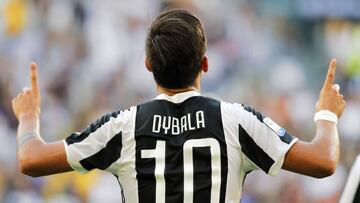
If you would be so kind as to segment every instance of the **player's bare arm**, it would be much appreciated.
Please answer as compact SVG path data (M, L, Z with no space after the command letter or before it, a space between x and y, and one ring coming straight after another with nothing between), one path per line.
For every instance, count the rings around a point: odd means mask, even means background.
M285 158L283 168L290 171L320 178L328 176L334 173L339 159L339 138L336 123L331 121L323 120L318 120L316 123L316 134L313 140L309 143L298 141L288 152ZM336 59L332 59L330 63L327 75L316 106L316 112L327 110L335 114L339 119L342 114L345 106L344 96L339 93L340 87L336 84L334 82L336 67Z
M21 172L31 176L41 176L64 172L72 170L67 161L64 146L62 142L46 143L40 136L40 124L39 120L41 99L40 92L37 80L37 68L35 63L32 63L30 67L31 88L26 87L21 91L17 97L13 99L12 104L14 113L19 122L17 137L17 149L18 165Z

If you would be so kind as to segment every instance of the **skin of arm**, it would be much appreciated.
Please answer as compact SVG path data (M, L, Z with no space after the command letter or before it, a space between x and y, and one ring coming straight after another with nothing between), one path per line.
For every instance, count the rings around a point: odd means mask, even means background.
M331 175L335 172L339 157L339 138L336 123L324 120L318 120L316 123L316 133L314 138L310 143L299 141L289 150L285 157L283 169L294 172L318 178L326 177ZM328 110L336 114L338 118L340 118L345 107L345 102L343 96L339 92L340 87L333 84L335 75L336 65L336 59L332 59L329 68L326 80L320 94L316 107L316 112L323 110Z
M37 116L33 115L23 115L19 120L19 124L17 136L18 149L17 153L19 170L23 173L30 176L35 177L54 174L59 173L67 172L72 170L67 161L63 142L61 141L49 143L45 143L40 137L38 128L39 124L39 120ZM21 138L25 138L23 142L19 142Z
M339 160L339 140L337 132L336 126L333 122L319 120L316 124L316 134L314 138L310 143L299 141L290 149L286 155L283 167L283 169L297 173L314 177L319 178L323 178L331 175L335 172L338 160Z
M26 87L22 91L17 97L13 99L12 104L14 113L19 122L17 134L17 150L18 166L20 171L25 174L34 177L47 175L71 171L72 169L67 161L63 142L46 143L41 139L39 131L40 125L39 119L41 98L37 80L37 68L35 63L31 63L31 89Z

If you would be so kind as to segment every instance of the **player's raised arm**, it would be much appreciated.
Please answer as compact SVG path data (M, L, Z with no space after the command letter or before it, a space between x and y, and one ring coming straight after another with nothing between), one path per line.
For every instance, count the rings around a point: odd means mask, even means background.
M37 67L35 63L31 63L30 68L30 72L31 88L26 87L19 93L17 97L12 100L13 111L19 122L17 137L17 153L19 169L24 173L31 176L39 176L70 171L71 169L66 159L66 155L63 142L45 143L41 138L39 128L40 124L39 119L41 98L38 84Z
M316 105L316 113L314 117L316 124L316 134L313 140L309 143L299 141L290 149L286 155L283 168L287 170L319 178L328 176L334 173L339 159L339 138L337 128L336 126L337 120L341 116L345 106L345 102L342 95L339 92L340 86L334 83L336 67L336 59L332 59L330 63L326 79L320 94L319 99Z

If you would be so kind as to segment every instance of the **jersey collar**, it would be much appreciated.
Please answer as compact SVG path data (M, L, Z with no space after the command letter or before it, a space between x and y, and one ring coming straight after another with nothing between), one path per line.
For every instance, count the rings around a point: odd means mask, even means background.
M184 92L176 94L172 96L170 96L166 94L163 93L159 95L154 99L158 100L166 100L173 103L181 103L191 97L198 96L200 96L200 93L196 91L186 91L188 92Z

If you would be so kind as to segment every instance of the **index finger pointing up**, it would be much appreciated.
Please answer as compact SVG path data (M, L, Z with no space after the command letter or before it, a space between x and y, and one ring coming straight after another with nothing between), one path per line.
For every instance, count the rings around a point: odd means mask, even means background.
M335 74L336 70L336 66L337 62L335 58L333 58L330 62L330 63L326 79L324 84L324 88L331 88L334 82Z
M32 62L30 66L31 71L30 69L31 84L31 88L33 92L38 93L39 91L39 89L37 79L37 66L35 62Z

